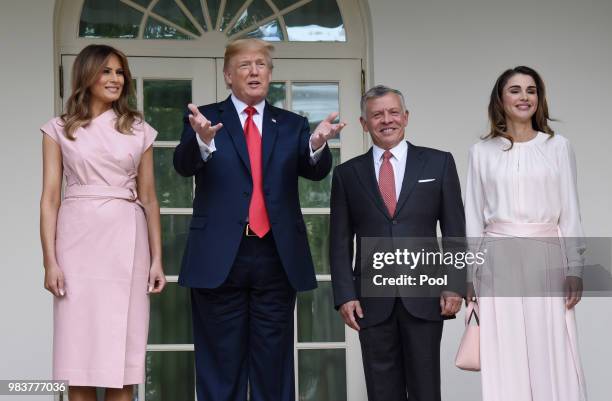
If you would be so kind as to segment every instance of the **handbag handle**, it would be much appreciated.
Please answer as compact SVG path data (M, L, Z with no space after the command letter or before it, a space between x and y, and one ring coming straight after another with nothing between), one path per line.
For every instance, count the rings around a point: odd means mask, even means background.
M479 318L479 307L476 299L475 299L471 302L470 302L466 310L465 318L465 322L466 326L468 326L473 318L475 319L476 323L479 327L480 323Z

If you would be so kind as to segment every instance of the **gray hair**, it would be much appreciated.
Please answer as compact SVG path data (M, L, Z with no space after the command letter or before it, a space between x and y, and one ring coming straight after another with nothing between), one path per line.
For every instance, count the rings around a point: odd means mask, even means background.
M393 93L399 96L400 98L403 111L406 111L406 109L404 97L401 91L382 85L376 85L370 89L362 95L360 104L361 110L361 117L366 119L366 106L368 101L372 99L378 98L386 95L390 93Z

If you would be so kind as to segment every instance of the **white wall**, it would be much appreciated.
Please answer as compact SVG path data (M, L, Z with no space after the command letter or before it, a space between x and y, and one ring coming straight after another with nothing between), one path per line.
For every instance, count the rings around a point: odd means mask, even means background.
M607 207L612 195L612 185L608 173L612 166L608 152L612 144L612 130L607 118L612 108L612 78L612 49L609 45L612 35L612 3L607 0L576 1L560 0L431 0L427 1L369 0L372 15L374 82L398 87L405 93L411 113L408 136L414 143L450 150L455 156L461 177L465 177L468 146L485 132L487 99L495 78L503 69L525 63L539 70L548 84L551 113L562 121L554 127L572 141L577 155L583 216L586 232L592 236L612 236L612 213ZM4 121L1 138L3 150L0 165L2 195L0 199L0 240L2 255L0 282L1 337L0 342L0 379L49 378L51 363L51 296L42 289L43 274L38 236L38 204L41 182L41 140L38 127L53 115L53 11L54 0L2 0L0 7L0 53L2 57L0 80L0 115ZM578 308L582 351L591 401L610 400L608 360L612 360L612 349L605 346L612 331L611 300L587 299ZM478 376L453 369L452 361L462 328L459 320L446 325L443 348L444 399L456 401L479 400ZM23 396L22 401L45 399Z
M40 125L53 115L53 20L54 0L2 0L0 7L0 52L2 59L0 78L0 115L3 122L0 134L2 153L0 160L1 194L0 201L0 244L1 249L0 292L0 379L49 379L51 372L51 345L52 307L51 296L42 288L43 276L38 231L38 206L41 184L41 142ZM51 396L19 396L21 401L51 399ZM1 395L0 399L10 399L15 398Z
M523 64L533 67L541 73L547 85L551 115L560 120L553 128L571 140L577 156L582 214L585 230L588 236L612 236L612 212L609 207L612 196L612 181L609 176L612 164L609 153L612 146L612 130L609 118L612 108L612 46L612 3L608 0L573 1L569 0L410 0L369 0L373 29L374 82L396 87L405 94L411 115L406 137L416 144L445 149L454 154L463 184L466 173L468 147L487 131L486 109L490 92L497 76L505 69ZM607 362L612 358L612 350L606 346L612 333L612 299L586 299L577 308L582 354L591 401L602 401L611 399L609 385L610 375ZM443 345L443 367L444 399L456 401L472 401L480 399L478 374L459 372L452 363L462 329L460 319L446 324Z

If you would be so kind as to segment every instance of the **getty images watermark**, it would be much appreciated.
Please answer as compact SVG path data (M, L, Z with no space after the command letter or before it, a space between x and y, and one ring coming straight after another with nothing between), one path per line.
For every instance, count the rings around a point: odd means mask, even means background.
M427 251L422 248L418 251L413 251L405 248L403 249L396 249L391 252L374 252L372 256L372 268L375 270L381 270L386 267L392 266L421 272L417 275L409 274L401 274L398 276L387 277L383 274L376 274L372 277L372 281L375 286L421 286L425 285L432 286L446 286L449 282L449 273L439 274L439 271L435 271L425 274L421 269L426 266L434 267L441 266L462 270L469 266L473 267L482 266L485 262L486 250L474 252L468 251Z
M397 238L365 237L358 241L354 272L354 279L361 291L360 297L438 297L443 290L466 294L468 283L474 285L479 296L522 297L551 297L564 296L568 276L582 277L583 287L583 296L612 296L612 241L609 237L571 238L548 237L542 238L495 237L475 238Z

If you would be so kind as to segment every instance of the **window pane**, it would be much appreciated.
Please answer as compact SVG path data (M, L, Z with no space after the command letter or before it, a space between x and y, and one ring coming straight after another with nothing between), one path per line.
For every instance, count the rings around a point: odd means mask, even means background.
M267 99L270 104L276 107L282 108L286 108L286 86L284 82L272 82L270 85L268 94Z
M191 102L192 96L192 85L190 80L145 80L143 84L144 92L144 108L145 120L159 132L156 141L179 141L183 127L183 117L187 107L187 104Z
M160 22L151 17L147 18L146 26L144 32L144 39L166 39L189 40L194 38L178 31L174 28Z
M255 23L273 14L273 11L265 1L266 0L254 0L240 16L228 34L231 35L239 32L249 27Z
M179 275L181 262L187 239L191 217L190 215L165 215L161 215L162 237L162 250L164 271L166 275Z
M313 181L305 179L301 177L299 179L299 190L301 207L305 208L310 207L329 207L330 196L331 192L331 181L332 173L330 173L326 178L321 181ZM340 157L340 149L331 149L333 160L333 168L339 163Z
M153 0L131 0L136 3L137 3L142 6L146 8L150 3Z
M178 176L174 169L172 160L174 148L156 148L154 150L155 177L158 201L161 207L172 208L188 208L192 207L193 193L193 182L191 178L185 178Z
M308 118L310 125L311 132L313 132L317 125L327 117L331 112L339 112L339 85L336 83L293 83L291 87L292 93L292 110L297 113Z
M138 34L142 13L126 5L118 0L85 0L81 14L79 28L79 36L90 38L136 38Z
M146 357L146 368L145 397L146 401L195 401L195 377L194 356L192 352L149 351Z
M218 16L220 4L221 0L206 0L206 1L213 26L210 30L215 30L217 18Z
M329 215L304 215L304 218L307 230L309 243L315 267L315 272L318 274L330 274L329 259Z
M346 388L346 369L345 362L346 358L344 349L314 349L310 350L298 350L298 377L299 401L347 401Z
M198 34L198 32L191 22L187 17L176 4L174 0L160 0L153 9L153 11L160 16L165 18L177 25L195 34Z
M220 28L222 30L226 28L228 24L244 3L245 0L227 0L225 6L222 16ZM212 7L209 5L209 9Z
M344 323L340 316L333 306L333 299L331 281L318 282L318 287L312 291L302 292L298 293L297 302L298 330L298 342L343 342L345 339Z
M298 2L300 0L273 0L273 2L277 7L280 11L281 11L287 7L292 5Z
M284 40L283 34L279 24L278 24L277 20L274 20L250 32L247 33L242 37L257 38L268 41L280 41Z
M341 15L336 1L324 0L312 0L312 1L285 15L284 18L288 31L289 41L325 41L346 42L346 36Z
M133 94L128 97L128 105L134 109L138 109L137 100L137 79L133 78L131 83L133 90Z
M208 30L203 15L201 1L199 0L182 0L184 5L185 5L194 17L199 23L200 25L205 31Z
M190 344L193 342L191 309L190 304L189 289L180 286L176 283L168 283L162 293L150 295L151 308L150 311L150 322L148 344Z

